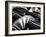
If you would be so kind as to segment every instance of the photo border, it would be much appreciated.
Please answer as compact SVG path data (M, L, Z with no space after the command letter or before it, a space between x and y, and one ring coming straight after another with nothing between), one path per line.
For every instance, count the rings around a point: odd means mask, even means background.
M16 1L5 1L5 36L13 36L24 35L30 35L41 34L45 34L45 3L37 2L28 2ZM20 3L24 3L31 4L29 3L34 4L43 4L43 14L44 18L43 19L44 22L42 23L44 24L43 27L43 33L34 33L22 34L17 34L9 35L8 32L8 2L15 2Z

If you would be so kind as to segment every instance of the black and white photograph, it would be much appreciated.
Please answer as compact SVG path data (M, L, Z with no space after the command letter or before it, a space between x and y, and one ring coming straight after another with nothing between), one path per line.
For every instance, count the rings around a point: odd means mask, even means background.
M40 20L41 22L40 17L41 13L39 12L41 12L41 8L39 7L23 7L25 8L21 7L14 7L12 10L12 29L13 31L18 30L31 30L40 29Z
M32 2L18 2L12 1L14 2L6 2L5 6L6 8L6 18L7 22L6 20L7 25L6 26L6 35L20 35L33 34L43 34L44 32L44 28L45 30L44 25L45 27L44 22L44 17L45 19L44 14L45 16L44 11L44 7L45 9L44 5L45 7L44 3L40 3Z

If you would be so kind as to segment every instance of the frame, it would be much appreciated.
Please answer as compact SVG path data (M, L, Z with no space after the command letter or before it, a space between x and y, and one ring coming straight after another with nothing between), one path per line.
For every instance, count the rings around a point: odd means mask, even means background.
M45 3L40 3L40 2L5 1L5 34L6 36L16 36L16 35L18 36L18 35L34 35L34 34L44 34L45 33ZM37 9L38 7L40 7L42 11L41 11L41 16L40 16L42 22L41 23L40 27L41 27L41 30L39 29L38 30L36 29L36 30L33 30L33 33L32 30L28 30L26 31L26 30L20 30L20 31L17 31L17 30L16 31L13 30L12 32L12 21L14 21L12 20L12 8L14 8L14 7L24 7L25 8L26 7L36 8ZM34 6L32 7L32 5ZM22 4L24 4L22 5ZM42 19L42 18L44 18ZM28 33L28 32L30 32ZM36 6L37 5L37 6ZM37 8L36 7L37 7ZM11 25L10 25L11 24ZM32 32L32 33L31 32Z

